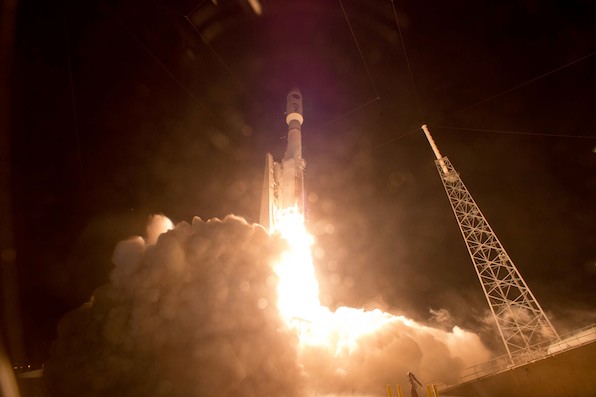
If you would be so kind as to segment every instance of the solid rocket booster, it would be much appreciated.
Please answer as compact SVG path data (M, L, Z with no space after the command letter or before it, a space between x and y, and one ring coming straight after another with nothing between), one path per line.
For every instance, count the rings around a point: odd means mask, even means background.
M299 213L304 215L304 181L303 177L305 165L302 155L301 126L304 120L303 115L302 95L298 89L294 88L287 95L286 120L288 127L287 145L283 159L279 162L274 161L271 154L266 154L266 160L260 218L260 223L270 231L275 228L276 214L287 209L296 208Z

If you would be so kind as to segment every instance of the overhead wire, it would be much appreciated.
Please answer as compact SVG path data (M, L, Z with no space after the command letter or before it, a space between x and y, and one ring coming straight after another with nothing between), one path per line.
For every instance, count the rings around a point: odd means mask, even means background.
M207 0L203 0L194 7L188 14L184 15L184 17L198 35L202 41L209 49L218 61L224 68L227 72L246 93L253 102L260 106L259 102L255 98L240 79L233 73L231 69L219 54L207 40L190 19L191 15Z
M370 83L373 90L375 94L375 97L340 115L331 120L313 128L314 131L320 130L352 114L381 99L376 86L373 79L368 67L360 46L344 6L342 0L338 0L342 10L345 19L352 36L352 38L358 51L361 61L366 72Z
M404 39L396 9L393 0L391 0L392 8L394 17L400 38L405 57L409 75L420 118L424 117L423 115L415 82ZM356 154L357 156L367 152L377 150L382 147L401 139L418 131L421 128L417 127L410 130L397 136L395 136L371 148ZM341 0L340 1L344 15L350 27L350 30L355 41L370 79L376 92L377 92L364 59L353 30L350 24L344 7ZM341 116L317 128L322 128L343 118L370 104L380 98L377 93L377 98L376 98Z
M221 125L223 125L222 121L216 117L214 113L189 90L165 65L124 23L117 17L116 18L117 21L126 32L137 42L139 46L147 52L154 60L185 92L198 104L217 122Z
M313 131L317 131L322 129L356 112L378 100L380 99L378 98L374 98L352 109L323 124L315 127L314 126Z
M345 9L341 0L339 0L343 12L351 32L352 36L357 47L370 81L377 95L377 97L350 111L345 113L321 126L316 127L315 130L321 129L341 119L350 115L374 102L379 99L381 99L375 86L364 58L353 29L350 23ZM395 20L398 30L408 69L409 74L419 115L421 118L423 117L416 86L412 70L400 25L395 6L394 5L393 0L391 0L392 7ZM367 152L375 150L410 135L419 130L419 126L404 133L389 139L369 149L360 152L354 155L356 156L361 155Z
M259 102L255 98L239 78L235 75L227 64L219 54L200 32L190 19L193 13L204 4L206 0L197 3L190 12L185 15L163 4L157 0L153 0L153 3L173 14L183 18L190 24L193 30L212 53L217 60L226 71L242 89L254 103L260 106ZM172 77L181 85L186 92L190 94L190 91L184 87L180 81L176 78L171 71L165 67L154 54L148 51L160 64L168 73ZM206 109L208 110L206 106L193 95L190 95L196 100ZM135 39L147 50L149 49L141 43L139 39L135 37ZM220 123L222 122L217 119L211 111L208 112ZM118 21L123 25L122 21ZM126 29L131 33L129 29Z
M190 19L190 15L183 16L198 35L203 42L209 49L215 57L224 68L227 72L235 81L246 93L252 101L260 106L259 102L255 98L250 92L247 88L238 77L234 74L230 68L215 49L213 47L206 39L203 35L192 22Z
M368 67L357 39L354 31L348 17L347 13L343 4L342 0L338 0L350 31L355 44L370 82L376 96L375 100L381 99L379 95L378 91Z
M503 95L504 95L540 79L548 76L596 55L596 51L594 51L556 68L533 78L532 78L509 89L487 98L472 105L467 106L455 112L449 114L436 120L442 120L455 114L465 111ZM484 129L473 129L460 127L436 126L434 127L454 130L486 132L523 135L534 136L562 137L567 138L592 139L596 139L596 137L585 136L583 135L559 134L555 134L537 133L517 131L494 130ZM375 150L404 137L414 132L419 130L419 127L395 138L390 139L381 143L371 150ZM432 119L428 124L430 125L434 125Z
M435 128L463 131L470 131L492 133L497 133L518 135L539 136L553 137L557 138L562 137L571 138L596 139L596 136L578 135L565 134L545 133L528 132L520 131L502 130L484 129L474 128L452 127L448 126L434 125Z
M338 0L343 14L371 86L376 97L368 101L322 125L314 128L321 129L344 118L381 99L353 28L342 0ZM511 88L498 93L440 118L440 120L468 110L506 94L582 61L596 54L596 50L557 68L525 81ZM185 18L192 28L228 73L242 88L254 102L258 103L254 97L232 71L216 50L210 44L190 19L192 15L206 0L197 3L189 13L184 15L169 8L160 3L157 3L169 11ZM392 10L400 38L417 107L420 118L423 115L412 68L395 5L393 0L391 0ZM210 111L180 81L136 36L133 32L124 25L122 21L118 20L122 26L155 60L190 96L207 110L213 118L220 122L211 111ZM485 130L475 129L478 131L489 132L516 133L522 135L536 135L577 138L592 138L586 136L559 134L550 134L530 133L496 130ZM374 147L375 150L379 148L402 138L419 130L419 126L401 135L389 139ZM472 130L459 127L444 127L436 127L455 130Z
M192 10L185 15L183 16L188 17L189 17L204 3L205 3L206 0L202 0L202 1L195 5Z
M420 130L420 127L417 127L410 130L409 131L394 137L377 145L370 149L371 150L376 150L388 144L401 139Z
M415 82L409 58L399 20L395 6L393 0L391 0L391 3L393 11L394 17L398 30L402 47L408 70L411 84L412 86L415 99L417 106L418 111L420 118L423 118L423 115Z
M348 16L342 0L338 0L343 14L371 86L375 94L374 98L320 126L313 128L317 130L323 128L355 113L360 110L381 99L371 74L354 30ZM596 54L595 51L542 74L527 80L510 88L468 106L462 108L440 119L443 119L468 110L532 83L589 58ZM220 55L206 39L190 19L192 15L206 0L199 2L187 15L177 14L184 17L193 29L227 72L243 89L254 102L258 103L241 81L235 75ZM396 8L393 0L391 0L393 14L398 31L410 79L419 116L423 119L423 114L419 96L412 68ZM536 136L561 137L585 139L594 139L594 137L565 134L552 134L516 131L497 130L442 126L437 125L434 127L459 131L470 131ZM173 74L120 20L120 23L133 37L160 65L195 101L200 102ZM386 140L375 146L354 155L357 156L367 152L375 151L385 146L402 139L421 130L419 126ZM175 11L160 4L174 14ZM209 112L213 118L217 120L213 113Z
M192 15L206 0L197 3L190 12L184 15L162 4L161 2L154 0L153 2L171 13L183 17L191 26L194 31L209 49L221 65L226 71L246 93L255 104L259 105L259 103L238 77L234 74L232 70L199 30L190 19ZM321 126L315 127L315 129L320 129L344 118L381 99L363 54L362 50L343 4L342 0L338 0L355 45L368 78L370 84L375 94L374 98L346 112ZM191 92L187 89L182 84L164 64L125 26L121 20L117 20L135 39L164 69L187 93L204 106ZM213 117L215 116L210 112Z
M79 166L79 171L82 185L85 183L83 162L80 135L75 91L72 66L72 59L70 45L66 4L64 2L64 21L65 43L67 59L67 68L72 109L73 115L74 132Z
M153 3L165 10L173 14L178 16L182 16L182 15L179 11L175 10L172 8L163 4L163 3L158 0L151 0ZM194 8L197 8L206 0L203 0L204 1L200 3Z
M378 144L367 149L362 150L350 156L351 157L357 157L365 154L371 152L375 151L389 144L402 139L416 132L420 132L420 127L416 127L406 132L391 138Z
M551 70L533 78L527 80L511 88L491 96L466 107L462 108L443 117L443 119L454 115L470 109L480 105L525 86L538 80L546 77L568 67L585 60L595 55L596 55L596 50L590 53L574 60L568 63Z

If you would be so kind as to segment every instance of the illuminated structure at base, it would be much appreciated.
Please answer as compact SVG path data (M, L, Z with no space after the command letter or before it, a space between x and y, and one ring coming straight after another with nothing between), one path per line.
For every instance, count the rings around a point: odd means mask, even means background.
M437 168L474 266L512 364L517 364L533 359L535 351L545 351L552 342L560 338L490 226L448 158L442 157L426 125L422 128L435 154Z
M260 224L270 231L274 229L281 213L287 211L297 211L300 215L304 216L304 174L305 162L302 157L301 126L304 120L303 116L302 95L298 89L294 88L287 95L286 120L288 127L287 145L283 159L279 162L274 161L272 155L268 153L266 159L260 217Z

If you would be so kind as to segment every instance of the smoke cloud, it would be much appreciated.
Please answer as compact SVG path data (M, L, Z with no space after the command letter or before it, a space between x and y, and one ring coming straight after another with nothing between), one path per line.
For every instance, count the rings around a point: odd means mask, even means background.
M332 331L333 339L324 344L307 346L301 350L300 359L308 379L308 385L318 392L347 394L356 392L375 394L382 393L383 385L399 383L406 387L406 372L414 372L421 381L427 384L458 384L458 377L463 370L475 364L485 362L491 356L482 343L479 336L463 330L456 326L450 331L445 331L419 324L402 316L395 316L377 309L371 311L342 307L333 312L338 327ZM352 328L369 328L364 332L360 329L351 329L345 324L352 324Z
M113 256L114 267L110 283L99 288L91 300L62 319L46 370L53 393L58 396L203 396L226 395L261 396L270 395L296 396L300 394L301 383L296 350L297 338L283 326L276 309L276 281L271 265L284 246L279 240L270 237L261 227L249 224L237 217L229 216L222 220L215 219L205 222L198 218L193 219L192 225L184 222L155 239L155 235L172 227L163 217L155 217L149 227L149 239L137 237L118 243Z
M489 354L477 335L455 327L448 331L421 325L402 316L396 316L377 309L368 311L343 307L329 313L327 340L314 343L299 343L304 331L290 330L277 311L277 278L272 268L287 247L280 238L269 236L263 228L231 215L222 220L213 219L206 222L198 218L173 226L167 218L156 215L149 224L147 238L133 237L116 245L112 259L114 266L109 283L99 288L90 301L61 320L46 373L55 396L202 396L225 395L264 396L294 396L366 393L378 395L384 392L385 385L399 383L406 387L406 372L414 372L423 383L455 383L463 368L488 360ZM436 311L437 317L449 318L448 312ZM320 325L310 324L312 332Z

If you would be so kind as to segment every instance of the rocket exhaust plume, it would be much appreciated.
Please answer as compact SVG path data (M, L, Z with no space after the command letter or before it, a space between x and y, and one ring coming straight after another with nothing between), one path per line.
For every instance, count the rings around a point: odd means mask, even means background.
M182 222L159 236L154 246L142 237L134 237L117 244L113 257L114 266L109 283L97 289L90 301L62 318L46 371L54 395L63 397L78 396L205 396L239 394L256 397L265 395L306 396L326 394L367 393L378 395L386 384L406 383L405 374L411 371L424 383L453 383L462 369L488 359L488 353L476 335L456 327L448 332L419 324L405 317L381 311L342 307L333 312L320 304L310 249L311 238L305 230L303 220L290 211L289 221L280 223L280 238L235 216L205 221L195 218L191 224ZM161 229L167 230L167 222L157 217Z
M267 189L264 199L268 232L235 216L205 221L195 217L191 224L182 222L174 226L163 216L153 217L148 229L148 238L134 237L117 244L112 259L114 266L109 283L97 289L88 303L64 316L45 372L55 396L170 396L195 397L225 395L302 397L329 394L381 394L387 384L406 383L405 373L412 372L424 383L454 383L462 370L490 357L478 336L457 327L444 331L419 324L405 317L381 311L342 307L333 312L320 304L318 286L311 253L312 236L306 230L304 221L303 178L304 161L301 154L302 95L293 89L288 97L288 147L281 162L275 163L269 154L265 177Z
M279 233L288 243L289 247L275 268L278 278L278 308L282 317L299 337L299 356L311 391L331 393L354 391L375 392L383 384L394 381L395 374L413 371L430 381L444 383L455 382L460 371L469 366L485 360L489 357L487 349L483 346L478 336L455 327L449 332L423 326L402 316L396 316L377 309L371 311L342 307L333 312L321 305L318 295L319 291L310 248L313 240L305 228L304 213L304 185L303 172L305 163L302 158L301 127L304 121L301 91L293 88L287 98L288 143L282 162L275 162L269 153L266 158L261 220L271 233Z

